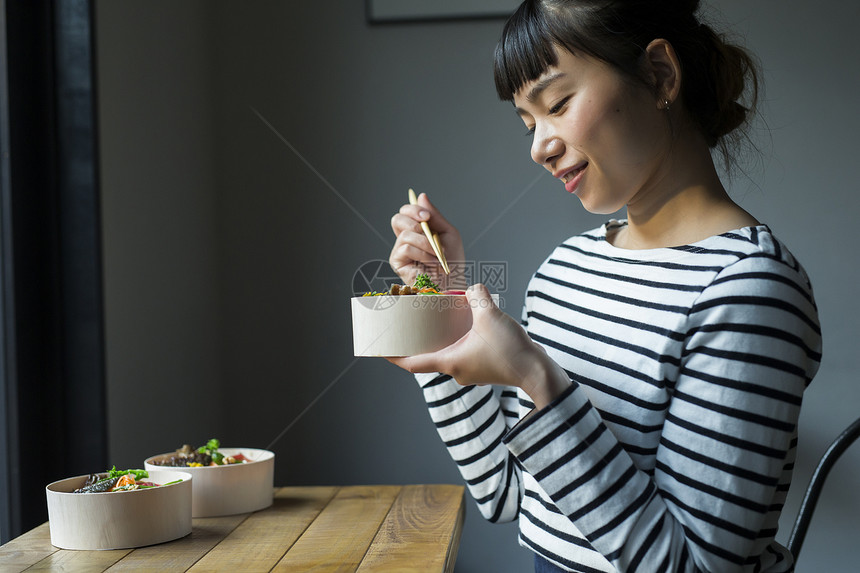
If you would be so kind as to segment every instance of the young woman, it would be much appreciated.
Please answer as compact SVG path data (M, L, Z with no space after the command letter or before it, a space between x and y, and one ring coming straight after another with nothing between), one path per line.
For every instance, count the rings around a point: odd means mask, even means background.
M534 551L537 571L792 571L792 557L774 538L791 477L802 394L819 367L821 336L810 283L803 269L770 230L729 198L713 164L712 151L730 148L731 140L747 122L750 108L737 101L746 93L754 104L756 79L752 58L697 21L697 1L607 0L526 0L507 23L495 55L495 79L500 98L511 101L533 138L531 156L592 212L610 214L626 206L626 218L565 240L540 266L528 285L521 326L491 304L486 288L476 284L467 293L473 308L473 330L449 347L431 354L389 360L416 375L436 426L484 516L491 521L519 520L521 544ZM460 236L423 194L418 205L404 205L391 221L397 238L389 262L407 284L420 272L436 272L435 256L419 225L424 220L439 234L449 260L465 260Z

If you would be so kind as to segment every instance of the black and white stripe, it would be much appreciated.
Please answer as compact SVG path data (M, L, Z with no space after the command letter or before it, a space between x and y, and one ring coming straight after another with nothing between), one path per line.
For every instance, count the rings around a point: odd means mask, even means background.
M773 540L793 469L801 398L820 363L821 337L811 286L801 266L765 226L737 230L685 247L637 251L617 249L605 240L608 225L565 241L540 267L529 284L523 316L524 327L568 373L573 385L551 405L523 419L534 407L526 395L509 388L463 387L446 375L418 375L432 419L484 516L493 521L519 520L521 543L571 571L791 571L792 557Z

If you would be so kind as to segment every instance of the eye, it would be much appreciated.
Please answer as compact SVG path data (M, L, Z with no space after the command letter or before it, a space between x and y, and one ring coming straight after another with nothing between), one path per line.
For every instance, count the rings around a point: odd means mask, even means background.
M528 136L533 136L535 132L535 128L534 126L530 127L527 126L527 130L525 134L528 138Z
M569 96L563 98L558 102L551 107L548 111L549 115L554 115L561 111L570 98Z

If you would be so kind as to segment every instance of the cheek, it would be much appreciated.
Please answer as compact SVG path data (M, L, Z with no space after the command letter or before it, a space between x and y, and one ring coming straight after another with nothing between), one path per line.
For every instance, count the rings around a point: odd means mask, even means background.
M609 128L607 132L607 144L611 146L616 157L626 168L645 168L649 162L661 154L664 145L663 126L656 121L661 118L650 110L643 109L639 106L626 106L617 105L611 107L611 112L605 115L604 120Z
M581 142L583 146L591 148L592 152L603 154L602 160L606 161L624 150L625 154L633 139L637 139L637 127L641 118L637 117L638 110L631 107L631 103L623 98L604 99L595 98L584 101L576 115L579 120L576 125L575 141Z
M608 126L612 125L614 119L613 109L594 100L586 100L579 108L574 116L579 119L574 123L574 141L579 141L586 145L595 143L605 138Z

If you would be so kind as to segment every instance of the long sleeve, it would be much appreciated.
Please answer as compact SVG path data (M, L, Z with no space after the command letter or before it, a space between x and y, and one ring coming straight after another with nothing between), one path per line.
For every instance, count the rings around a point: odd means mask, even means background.
M665 388L666 403L644 402L611 412L635 421L648 418L638 408L665 408L665 423L650 432L656 439L655 465L637 465L625 444L609 429L583 387L577 383L549 407L526 420L507 435L504 441L557 507L598 551L619 571L737 571L771 567L788 556L772 544L793 461L801 396L819 363L820 332L811 295L798 284L796 271L771 257L746 257L717 274L673 331L681 333L679 360L673 365L673 351L662 353L674 376L648 382Z
M521 468L502 442L504 435L517 423L522 403L529 409L533 406L528 400L521 400L514 388L496 388L489 386L461 386L450 376L437 373L415 375L421 388L432 420L440 437L463 477L484 518L492 522L508 522L517 518L523 492ZM528 317L524 306L521 319L523 328L527 328Z
M518 518L521 544L570 571L598 572L737 571L788 572L794 567L790 554L775 541L779 516L789 488L798 439L797 425L803 393L815 374L821 359L821 334L811 286L801 266L764 225L712 237L693 246L640 251L619 250L605 241L606 227L566 240L542 264L529 283L522 322L529 333L568 374L572 385L550 405L536 412L526 395L508 388L464 387L445 375L418 376L434 423L485 517L495 522Z
M510 406L503 406L503 401L517 400L515 394L509 390L502 391L504 396L500 398L497 390L490 386L461 386L448 375L420 375L415 375L421 385L431 418L442 440L464 479L483 516L491 522L501 522L512 521L517 517L522 489L521 473L516 461L502 442L503 436L508 432L505 411L513 412Z

